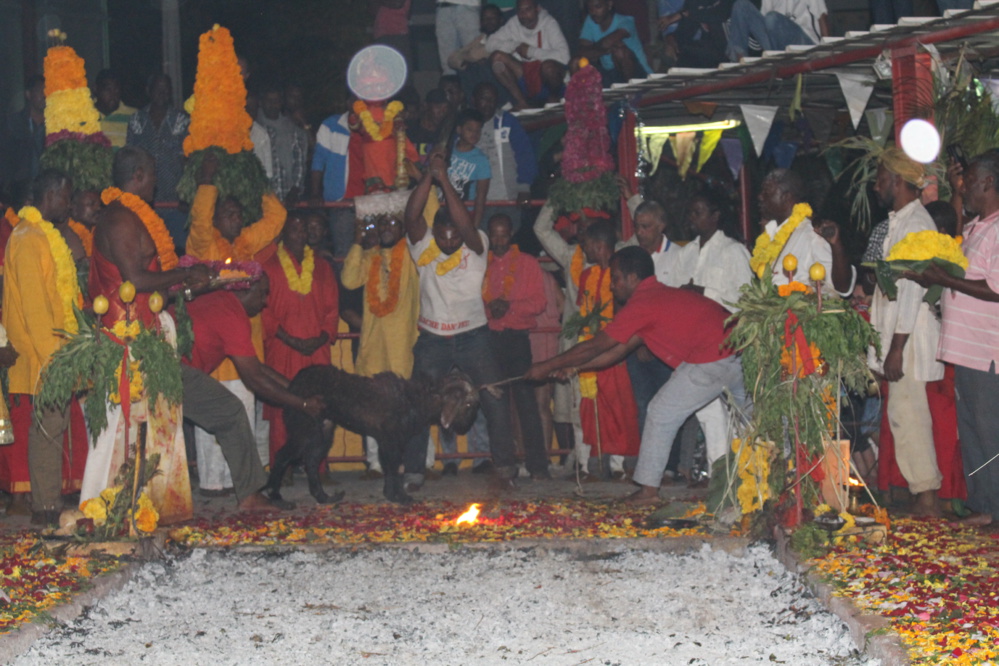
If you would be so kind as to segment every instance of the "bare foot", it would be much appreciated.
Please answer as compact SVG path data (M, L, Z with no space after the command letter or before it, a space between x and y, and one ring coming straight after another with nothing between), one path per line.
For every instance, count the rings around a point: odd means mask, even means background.
M274 511L278 508L261 492L257 492L245 498L238 503L238 510L243 511Z
M972 513L970 516L950 523L954 525L973 527L982 527L992 524L993 520L991 514L983 513Z
M940 509L936 490L931 490L918 493L911 509L912 514L917 517L938 518L942 517L942 513Z
M658 489L650 486L641 486L639 490L626 497L621 501L631 506L648 506L661 503L658 493Z

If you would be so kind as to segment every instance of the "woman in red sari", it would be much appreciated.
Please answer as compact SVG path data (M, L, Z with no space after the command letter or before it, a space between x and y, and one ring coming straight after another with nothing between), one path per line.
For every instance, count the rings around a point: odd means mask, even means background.
M327 261L317 260L307 242L306 217L303 211L291 211L288 216L278 249L262 266L270 281L270 292L267 304L261 315L264 332L264 350L265 364L291 380L300 369L313 365L330 365L331 361L329 345L336 339L338 326L338 290L332 269ZM264 415L270 422L270 452L272 461L275 453L285 443L286 435L281 408L265 405Z

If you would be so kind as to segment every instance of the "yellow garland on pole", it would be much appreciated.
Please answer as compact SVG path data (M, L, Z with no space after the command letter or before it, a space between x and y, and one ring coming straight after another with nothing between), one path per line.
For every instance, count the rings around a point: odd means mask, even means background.
M36 226L45 234L56 269L56 285L63 311L63 330L71 334L78 333L78 325L73 307L82 308L83 304L82 296L77 280L76 268L71 252L62 235L50 222L44 220L39 210L32 206L24 206L19 213L22 219Z
M296 269L289 254L285 248L283 242L278 244L277 255L291 291L304 295L311 293L313 278L313 273L315 265L314 253L311 247L305 246L304 251L301 275Z
M766 231L760 234L756 241L750 263L751 268L760 279L768 267L776 261L791 235L804 220L812 215L812 208L806 203L798 203L793 207L791 216L788 220L772 239Z
M366 132L376 141L380 141L389 137L393 134L394 124L394 119L404 108L402 103L397 101L390 102L385 109L382 123L380 125L375 121L371 112L364 101L358 100L353 104L353 109L358 115Z

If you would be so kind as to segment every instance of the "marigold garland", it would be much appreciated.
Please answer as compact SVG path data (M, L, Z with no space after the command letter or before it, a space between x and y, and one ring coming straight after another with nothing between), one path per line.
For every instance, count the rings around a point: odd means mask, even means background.
M406 240L402 239L392 248L388 272L388 282L385 299L380 298L381 290L383 260L381 251L376 251L371 260L365 294L369 310L375 316L381 318L393 312L397 306L400 294L402 267L407 251Z
M283 242L278 244L277 256L291 291L304 295L311 293L315 263L313 248L305 245L303 259L301 263L301 273L297 272L291 257L285 248Z
M71 218L67 221L69 226L80 239L84 247L87 258L88 257L92 256L93 244L93 232L87 227Z
M246 90L237 59L232 36L228 30L216 24L212 29L202 34L199 41L198 63L194 92L197 102L191 115L189 133L183 144L184 153L188 156L197 151L213 146L218 146L230 154L253 149L250 133L252 120L245 110Z
M394 129L394 119L404 108L402 103L398 101L393 101L389 103L385 109L382 123L380 124L375 120L371 112L364 101L356 100L353 106L354 112L358 114L364 128L370 137L376 141L380 141L392 136Z
M445 275L452 270L460 265L463 251L460 247L446 259L437 263L435 270L439 276ZM435 239L431 239L430 243L426 250L421 254L417 262L418 267L427 266L441 255L442 251L437 244Z
M151 237L155 245L160 266L163 271L168 271L177 267L179 260L174 248L174 243L163 221L147 203L138 196L115 187L109 187L102 192L101 197L103 204L108 205L116 201L134 213L140 220Z
M509 301L516 278L516 273L519 266L519 257L520 253L518 245L511 245L507 255L510 259L510 264L502 281L501 292L497 295L491 293L490 286L491 281L489 274L493 268L494 254L491 250L488 254L488 264L486 276L483 281L482 292L484 302L489 303L497 299Z
M45 93L46 97L56 92L77 89L87 89L87 83L84 62L71 46L55 46L48 49L43 65L45 80Z
M44 220L39 210L32 206L26 206L18 213L22 219L37 226L45 235L56 270L56 285L63 311L63 330L71 334L78 333L78 324L74 311L74 307L82 307L83 301L77 280L76 267L71 252L62 235L50 222Z
M760 234L756 241L750 263L751 268L760 279L769 266L773 264L780 255L792 233L797 229L801 222L812 215L812 208L806 203L799 203L794 205L791 216L785 224L780 228L772 240L766 231Z
M9 207L5 210L4 215L5 219L12 228L16 227L20 220L20 219L14 209Z

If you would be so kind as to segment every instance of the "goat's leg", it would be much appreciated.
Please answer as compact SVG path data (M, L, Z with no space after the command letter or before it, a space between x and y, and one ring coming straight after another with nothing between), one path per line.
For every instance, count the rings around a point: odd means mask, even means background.
M295 462L298 457L290 443L286 442L285 444L275 455L274 461L272 465L267 484L264 489L267 495L271 500L282 501L281 490L281 486L284 474L288 467Z
M403 447L394 439L385 438L379 441L379 459L384 475L383 495L391 502L402 504L411 504L414 499L405 492L403 475L400 471L403 461Z
M330 441L324 437L318 441L310 443L303 460L309 487L310 494L314 497L318 504L334 504L340 502L345 496L345 491L339 491L331 495L327 495L321 483L319 471L321 465L326 454L326 447L324 443Z

